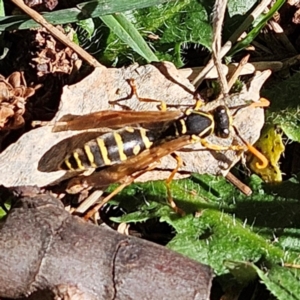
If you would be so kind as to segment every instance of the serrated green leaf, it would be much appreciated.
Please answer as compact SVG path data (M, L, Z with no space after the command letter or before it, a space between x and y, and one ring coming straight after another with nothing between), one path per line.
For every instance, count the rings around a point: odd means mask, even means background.
M279 300L296 300L300 299L300 284L299 286L300 278L300 274L299 270L294 270L279 266L280 265L272 265L272 267L264 271L258 268L257 266L253 265L253 268L255 268L259 276L263 282L273 295Z
M291 269L278 265L272 264L268 264L260 268L253 263L245 262L232 261L230 262L225 262L230 269L233 274L239 274L244 273L239 277L246 277L250 274L257 273L261 280L275 297L279 300L295 300L300 299L300 291L299 280L300 274L299 270L295 269Z
M192 1L183 1L179 2L178 8L176 12L174 12L172 17L165 21L163 29L162 28L163 33L161 37L161 43L171 43L178 42L183 43L190 42L200 44L204 46L209 49L211 48L212 34L212 30L208 15L206 9L197 1L190 0Z
M164 218L163 220L172 225L177 230L177 236L167 245L173 250L181 253L198 261L212 266L216 273L220 275L229 272L223 262L227 260L252 261L257 262L265 258L278 263L284 255L284 251L266 242L264 239L233 217L219 211L209 210L203 211L198 218L190 216L175 220Z
M299 240L300 232L300 228L284 228L278 232L279 237L276 237L276 238L283 249L287 249L296 253L299 253L300 255L300 238Z
M267 123L273 125L278 124L289 138L294 141L300 142L300 132L299 128L300 124L300 87L299 89L300 74L296 73L291 77L286 80L273 85L271 89L262 91L262 95L267 98L271 101L271 105L267 112Z
M256 270L253 267L251 263L245 262L229 261L225 261L224 264L226 267L230 272L237 280L239 284L246 284L250 281L254 280L257 276Z
M212 29L209 20L209 16L205 7L195 0L183 0L150 7L145 9L132 11L127 11L125 15L132 23L147 42L159 60L167 60L172 62L179 67L183 65L181 49L182 43L191 42L210 48L212 36ZM98 59L107 64L116 62L120 65L129 60L134 61L141 62L139 57L132 52L128 51L128 45L123 43L112 31L106 40L108 46Z
M300 215L299 196L300 188L296 190L290 186L283 187L281 193L279 186L266 185L256 176L252 176L249 184L254 191L251 197L244 196L223 178L209 175L198 175L192 179L172 182L172 195L177 204L186 211L187 215L183 217L177 214L166 205L166 198L165 183L161 181L135 185L140 189L135 195L130 191L130 198L143 199L141 204L135 207L131 207L132 212L118 220L134 222L147 220L151 218L159 218L161 222L166 222L174 228L176 235L169 244L170 248L194 259L212 266L218 274L228 273L228 265L224 264L225 261L234 261L255 262L261 264L281 263L283 261L292 262L300 253L294 249L298 245L300 238L291 232L283 232L284 228L294 228L298 233L300 226L299 213ZM235 274L241 282L247 282L253 278L253 274ZM297 184L299 187L299 181L295 178L282 183L283 186ZM198 211L197 217L188 212ZM128 204L128 199L124 199L124 203ZM293 238L293 242L287 238ZM288 189L289 193L284 191Z

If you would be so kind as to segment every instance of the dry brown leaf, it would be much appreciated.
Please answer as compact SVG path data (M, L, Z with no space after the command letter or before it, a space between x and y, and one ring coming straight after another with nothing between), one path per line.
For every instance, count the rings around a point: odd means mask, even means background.
M35 92L35 89L32 87L27 87L25 79L21 72L14 72L6 79L0 74L0 130L10 130L18 128L24 124L23 115L25 111L25 105L28 97L32 96Z
M41 28L36 31L35 43L36 41L36 48L39 49L35 54L35 56L32 60L38 72L37 73L38 76L43 76L49 73L59 73L70 74L72 71L75 63L78 58L77 54L72 50L68 47L66 47L56 40L48 33L46 29ZM56 27L63 32L65 31L60 27ZM69 38L72 39L72 37Z

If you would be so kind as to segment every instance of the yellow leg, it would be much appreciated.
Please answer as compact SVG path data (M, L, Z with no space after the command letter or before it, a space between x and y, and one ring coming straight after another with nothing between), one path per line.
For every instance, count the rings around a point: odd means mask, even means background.
M205 102L201 97L200 92L199 94L196 90L196 92L194 92L194 98L196 102L193 110L197 110L196 111L200 110L200 109L203 105Z
M177 213L181 215L185 215L185 212L179 208L177 206L172 197L170 187L171 183L179 169L183 164L182 158L176 154L174 153L171 155L176 159L177 163L176 168L172 171L170 175L166 181L166 185L168 198L168 202L172 209Z
M219 151L224 151L229 150L240 151L242 150L245 151L249 149L245 146L239 145L235 145L223 146L219 145L211 144L204 139L200 139L200 143L206 148L210 150ZM198 137L193 137L193 139L197 138Z
M219 151L231 150L238 151L249 151L261 162L256 164L257 169L263 169L267 167L268 163L268 161L266 157L259 151L253 146L244 140L239 136L243 141L245 144L245 146L237 145L223 146L210 144L204 139L200 139L201 144L206 148L210 150Z
M196 99L196 103L194 109L195 110L200 110L201 106L203 106L203 101L200 99Z
M87 220L91 218L102 206L108 202L116 195L129 185L136 179L145 173L155 168L155 165L153 165L133 175L129 176L128 177L126 181L118 186L114 191L107 196L98 204L89 211L88 211L84 217L85 220Z
M129 79L128 82L132 89L131 97L133 95L135 95L137 99L141 102L151 102L160 103L159 108L162 111L167 111L167 105L164 101L160 100L151 99L147 98L143 98L139 97L137 90L137 85L136 87L135 80L133 79Z

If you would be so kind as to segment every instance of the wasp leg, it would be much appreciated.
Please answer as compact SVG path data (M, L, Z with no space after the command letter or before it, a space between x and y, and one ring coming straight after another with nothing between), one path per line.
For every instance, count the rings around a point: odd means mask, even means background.
M110 101L110 104L114 105L115 104L121 105L119 104L122 100L123 101L127 100L131 98L135 95L137 99L141 102L150 102L159 103L159 105L158 106L161 111L167 111L167 106L165 102L161 100L150 99L148 98L143 98L138 95L137 88L135 81L132 77L131 79L127 80L131 88L131 92L129 96L128 94L128 97L112 101Z
M201 96L198 96L194 95L194 99L196 102L194 107L192 108L187 108L185 111L185 115L187 116L195 112L196 111L200 111L200 108L205 104L204 100L199 97Z
M141 102L152 102L159 103L159 106L158 106L161 111L167 111L167 104L162 100L158 100L146 98L143 98L139 97L137 90L137 87L134 79L129 79L128 82L131 87L132 91L132 95L135 95L137 99Z
M199 111L201 107L205 104L205 100L201 97L200 92L199 94L196 90L194 93L194 99L196 102L194 108L191 110L195 111Z
M175 169L173 170L168 178L165 182L166 182L167 193L168 197L168 202L172 209L177 213L183 216L185 213L184 211L177 207L176 203L175 203L171 194L171 189L170 187L171 183L179 169L183 164L182 158L176 154L172 152L172 156L176 159L177 163L177 165Z
M131 175L127 177L125 182L119 185L114 191L104 198L103 197L102 201L85 214L84 219L87 220L91 218L102 206L108 202L116 195L129 185L136 179L145 173L155 168L155 163L153 166L149 166L149 167L141 171L140 171L133 175Z
M210 150L218 151L222 151L231 150L238 151L242 150L244 151L248 150L247 146L237 145L222 146L220 145L211 144L204 139L200 139L200 144L201 142L202 146ZM195 136L197 137L193 137L193 139L197 142L199 139L199 137Z
M194 109L195 110L197 111L200 110L200 109L203 105L204 103L202 99L196 99L195 98L196 102Z
M244 140L240 137L243 141L245 144L245 146L237 145L224 146L216 145L208 143L205 139L200 139L201 144L206 148L210 150L219 151L231 150L238 151L242 150L245 151L250 151L260 162L256 162L256 167L259 169L263 169L267 167L268 163L268 159L259 151L253 146Z

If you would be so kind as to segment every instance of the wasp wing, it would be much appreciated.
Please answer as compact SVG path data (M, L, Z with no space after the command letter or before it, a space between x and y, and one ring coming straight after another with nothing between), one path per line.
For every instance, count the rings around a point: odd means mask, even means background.
M80 116L72 115L68 115L63 117L62 119L55 123L55 125L52 131L56 132L68 130L83 130L95 128L110 127L116 128L134 124L144 124L156 122L165 122L174 120L181 116L183 112L176 110L178 111L103 111L95 112L85 115Z
M80 185L98 187L105 187L113 183L125 181L128 176L132 175L137 172L144 170L150 166L154 163L158 161L163 157L172 153L184 147L193 143L189 136L183 136L176 139L170 141L166 141L159 145L144 151L138 155L130 158L125 162L108 167L102 170L98 171L87 177L81 176L71 179L68 185L68 190L72 191L73 186L77 187Z

